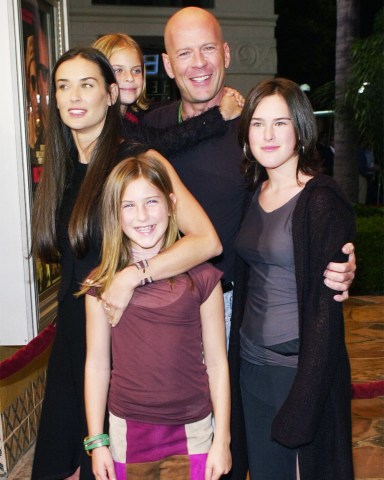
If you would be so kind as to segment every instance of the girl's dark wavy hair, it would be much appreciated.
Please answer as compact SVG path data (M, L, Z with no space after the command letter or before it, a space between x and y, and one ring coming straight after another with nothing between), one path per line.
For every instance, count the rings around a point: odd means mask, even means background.
M59 59L52 70L50 84L50 99L48 111L48 131L46 135L45 146L46 158L41 181L38 186L34 201L32 216L32 254L45 262L54 262L59 259L58 248L58 217L62 202L65 189L71 182L75 165L78 160L78 152L70 128L62 121L56 102L56 89L55 78L58 68L64 63L78 57L89 61L98 66L104 81L106 91L111 94L111 85L117 83L112 69L107 59L99 50L92 48L74 48L64 53ZM106 178L117 162L118 148L122 138L122 121L120 113L120 103L118 98L115 103L108 107L104 126L95 144L86 175L76 200L69 223L69 235L72 248L75 254L80 257L85 255L89 247L90 236L99 232L100 200L103 187Z
M259 183L267 178L267 173L264 167L259 164L250 149L249 140L249 127L256 108L262 100L266 97L276 94L280 95L286 102L288 106L292 120L296 136L296 145L295 149L299 156L297 168L297 176L300 171L309 175L313 175L320 171L320 166L316 155L317 127L316 121L312 107L306 95L295 82L284 78L276 78L262 81L252 88L247 96L240 120L238 137L240 145L243 150L242 170L245 176L248 187L253 190Z

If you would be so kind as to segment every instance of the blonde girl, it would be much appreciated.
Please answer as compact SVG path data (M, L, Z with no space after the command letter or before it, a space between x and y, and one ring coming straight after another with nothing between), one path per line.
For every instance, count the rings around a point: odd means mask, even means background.
M82 291L86 292L87 334L87 354L85 372L85 398L89 437L84 442L86 450L92 454L93 473L97 478L122 480L127 478L213 480L228 472L231 465L229 449L229 381L226 356L222 293L220 279L223 274L209 264L202 264L181 275L155 282L148 274L136 290L118 325L112 328L100 297L118 271L133 264L144 272L151 257L173 245L179 234L174 213L176 200L169 177L161 163L148 154L140 154L123 161L113 170L106 184L102 202L103 242L101 264L91 275ZM103 422L107 399L109 412L109 437L103 433ZM215 418L215 434L213 438L211 416L213 411Z
M141 49L138 43L131 37L122 33L108 34L101 37L94 42L93 47L103 52L105 56L109 59L114 71L116 79L119 85L120 92L121 112L123 116L127 113L128 108L133 111L126 118L136 122L134 113L139 114L139 112L148 110L150 103L146 95L146 87L144 57Z

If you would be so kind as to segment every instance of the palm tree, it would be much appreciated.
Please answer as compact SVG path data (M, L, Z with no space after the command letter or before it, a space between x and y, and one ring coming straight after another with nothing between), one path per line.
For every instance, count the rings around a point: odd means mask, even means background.
M336 180L344 191L350 201L356 202L358 189L357 156L356 133L350 120L353 116L345 102L345 96L351 68L351 50L353 41L355 38L357 5L355 0L337 0L337 21L336 44L335 83L335 153L334 176Z
M372 144L375 156L375 163L379 164L383 167L384 152L383 137L383 121L384 113L383 109L384 101L384 64L383 60L384 44L383 26L384 24L384 8L381 8L375 18L372 33L367 37L357 39L354 43L352 50L352 73L349 83L346 98L347 103L353 110L355 123L360 139Z

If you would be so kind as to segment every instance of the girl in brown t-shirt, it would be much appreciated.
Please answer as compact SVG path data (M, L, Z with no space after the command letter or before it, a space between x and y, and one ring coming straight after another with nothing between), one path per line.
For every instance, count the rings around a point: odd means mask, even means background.
M156 281L146 274L148 259L172 245L179 238L175 215L175 199L169 177L160 162L146 154L125 159L113 170L106 184L102 201L103 243L101 264L87 280L82 292L86 292L87 330L87 354L85 372L85 399L89 437L84 440L85 451L92 453L93 473L101 478L117 479L136 478L150 479L160 478L160 471L168 478L198 480L217 479L231 468L229 445L229 379L226 354L221 283L221 272L209 264L203 264L173 278ZM136 290L119 323L112 327L113 314L112 307L100 299L102 292L107 288L115 273L133 263L143 274L142 286ZM102 433L107 397L109 414L109 436ZM215 434L213 438L212 411L215 418Z

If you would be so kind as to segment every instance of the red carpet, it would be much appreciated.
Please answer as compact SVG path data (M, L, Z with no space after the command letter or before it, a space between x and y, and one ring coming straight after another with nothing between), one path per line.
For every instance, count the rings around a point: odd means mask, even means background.
M352 399L369 399L374 398L378 396L384 396L384 380L374 381L362 383L352 383Z
M49 347L54 337L56 329L54 325L49 325L38 335L26 345L21 348L14 354L10 357L0 362L0 381L19 371L22 369L36 357Z

